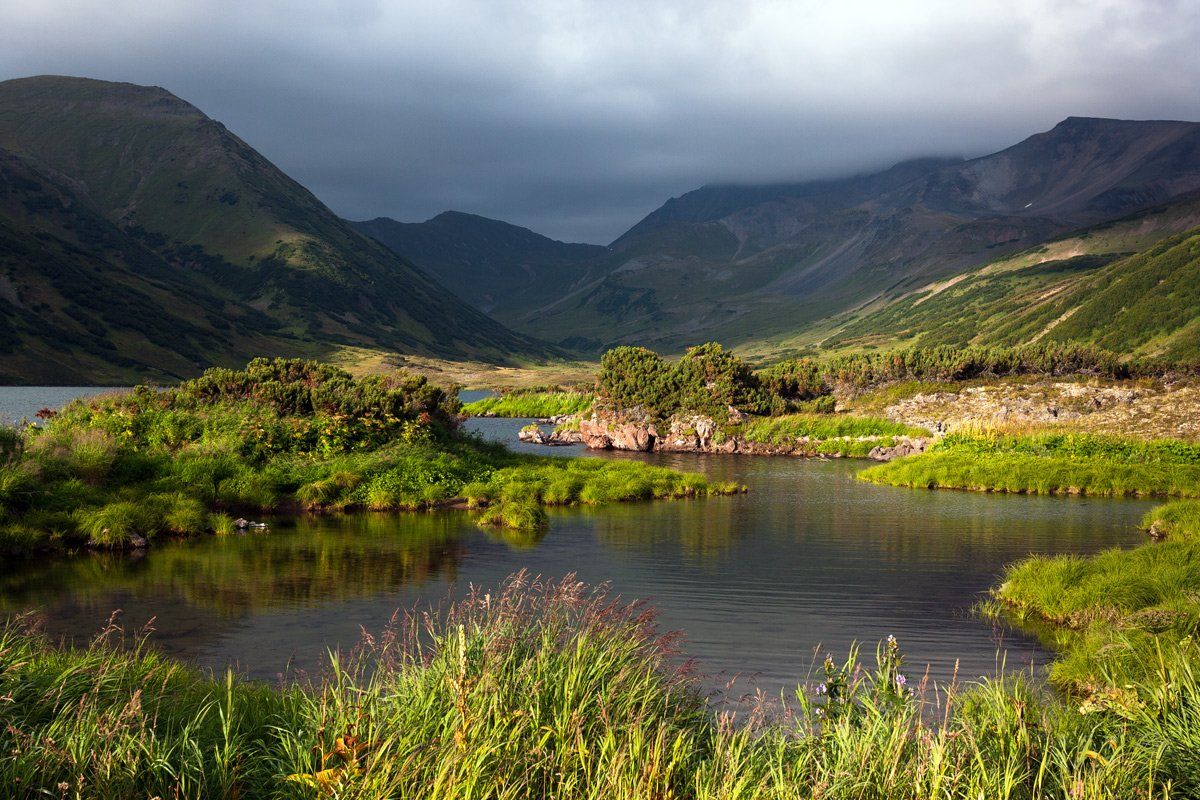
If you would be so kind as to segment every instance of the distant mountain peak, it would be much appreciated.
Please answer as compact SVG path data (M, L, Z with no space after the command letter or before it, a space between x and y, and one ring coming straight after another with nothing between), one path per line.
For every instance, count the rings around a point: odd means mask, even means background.
M124 110L137 109L143 113L158 115L186 116L209 119L200 109L161 86L148 86L125 82L115 82L83 77L56 75L40 75L0 82L7 96L20 99L24 102L33 101L40 96L60 104L67 110L76 103L99 107L107 106Z

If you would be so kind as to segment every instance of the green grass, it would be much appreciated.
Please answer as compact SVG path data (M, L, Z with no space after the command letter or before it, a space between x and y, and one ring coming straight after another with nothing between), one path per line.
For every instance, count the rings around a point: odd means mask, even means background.
M1112 549L1092 557L1064 556L1034 556L1011 566L993 594L1017 620L1031 625L1063 652L1051 669L1051 678L1059 685L1103 699L1133 681L1143 681L1162 667L1160 661L1197 663L1197 646L1191 638L1200 632L1200 541L1180 538L1129 549Z
M1034 263L1022 268L998 270L988 267L966 274L963 279L934 293L929 288L895 299L879 309L851 321L822 343L831 348L870 344L916 343L925 348L941 345L1014 347L1036 340L1045 343L1088 343L1120 352L1193 360L1200 356L1194 332L1200 291L1195 277L1200 258L1200 229L1193 229L1151 242L1129 241L1117 246L1125 252L1102 252ZM1077 241L1074 247L1109 247L1103 240L1094 242Z
M954 434L946 437L925 453L870 468L859 475L862 480L891 485L928 488L949 488L1020 493L1120 496L1200 497L1200 446L1175 440L1145 441L1113 436L1054 433L1024 435L1002 433Z
M906 436L915 437L930 436L929 430L880 418L837 414L792 414L774 417L752 417L733 429L748 441L779 445L794 444L797 439L824 440L850 438L872 438Z
M1131 687L1137 699L1127 717L1105 708L1085 715L1017 675L928 695L899 682L904 658L895 642L880 646L874 663L825 661L823 695L802 686L783 714L763 715L745 707L737 723L708 707L691 672L681 669L671 641L656 634L653 613L572 581L548 583L515 576L499 592L481 592L368 637L353 656L332 656L320 680L283 689L188 669L141 646L123 649L109 636L81 649L61 649L13 624L0 631L0 684L5 725L0 730L0 785L16 796L64 796L90 800L136 797L375 798L682 798L736 800L761 798L1013 800L1192 797L1197 789L1200 693L1194 675L1172 663L1156 683Z
M1163 537L1173 540L1200 540L1200 501L1186 500L1159 506L1147 513L1142 522L1142 527L1157 537Z
M464 405L463 412L472 416L480 416L486 414L501 417L530 418L547 418L552 416L581 414L590 410L593 403L593 396L588 393L569 391L538 391L536 392L510 392L496 396L481 399Z

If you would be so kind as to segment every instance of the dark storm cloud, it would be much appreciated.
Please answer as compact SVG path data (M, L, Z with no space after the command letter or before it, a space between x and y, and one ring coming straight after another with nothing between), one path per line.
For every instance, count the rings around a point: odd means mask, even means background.
M670 197L709 182L786 180L855 172L916 154L975 155L1002 147L1071 115L1199 119L1200 5L1193 2L982 0L971 2L789 2L454 0L441 2L165 0L12 0L0 7L0 79L48 72L163 85L222 121L345 216L424 219L449 207L507 219L560 238L607 242Z

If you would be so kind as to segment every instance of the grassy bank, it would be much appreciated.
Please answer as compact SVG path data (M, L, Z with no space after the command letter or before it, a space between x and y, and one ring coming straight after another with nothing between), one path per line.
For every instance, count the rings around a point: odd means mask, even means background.
M498 593L477 595L432 615L402 619L397 626L367 638L354 654L333 657L325 675L315 683L280 689L192 671L143 649L121 650L104 639L80 650L62 650L12 625L0 633L0 687L5 725L0 731L0 784L16 795L91 798L163 797L518 798L890 798L1155 798L1196 796L1200 693L1191 674L1177 673L1155 704L1124 717L1110 711L1083 714L1015 677L930 696L903 680L903 656L894 641L881 645L874 664L825 662L822 692L801 690L782 714L766 716L744 707L739 724L707 707L693 678L676 664L671 640L655 633L653 614L576 583L543 584L518 577Z
M519 455L458 432L459 402L421 377L403 374L356 379L335 368L310 362L259 360L242 371L218 369L161 393L143 386L126 395L75 401L40 429L5 430L0 438L0 552L83 546L119 548L158 536L231 532L234 515L273 511L411 510L436 507L469 498L476 507L490 507L484 521L522 528L541 524L544 504L693 496L729 491L739 487L711 486L702 478L631 462L576 462Z
M895 446L898 437L923 437L932 435L927 430L879 418L841 414L811 414L790 414L774 417L751 417L738 424L724 426L723 433L727 436L737 436L748 442L791 448L816 456L865 457L876 446Z
M514 391L468 403L463 406L463 412L472 416L490 415L500 417L531 418L545 418L562 415L582 414L590 410L593 403L593 396L589 393L569 391Z
M1200 497L1200 446L1175 440L1145 441L1111 436L1060 433L1016 434L994 432L953 434L945 437L924 454L873 467L859 474L861 479L883 484L927 488L948 488L1021 493L1120 496Z
M993 609L1027 623L1062 650L1062 657L1053 665L1051 676L1056 683L1088 696L1093 706L1112 707L1125 714L1144 708L1147 698L1129 689L1172 666L1175 672L1200 666L1200 648L1193 639L1200 630L1200 502L1183 501L1160 506L1147 514L1142 525L1166 541L1152 542L1130 549L1112 549L1092 557L1062 556L1033 556L1012 566L993 593L999 604Z
M1186 500L1167 504L1154 509L1145 516L1141 526L1156 538L1167 538L1174 541L1185 540L1200 541L1200 501Z

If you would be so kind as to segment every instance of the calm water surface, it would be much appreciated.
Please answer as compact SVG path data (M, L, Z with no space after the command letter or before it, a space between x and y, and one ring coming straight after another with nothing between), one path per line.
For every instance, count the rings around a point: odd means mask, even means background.
M72 387L0 386L0 424L20 422L23 418L34 422L36 413L45 407L56 411L71 400L80 397L92 396L115 391L126 391L124 387Z
M682 630L687 650L715 687L739 672L768 692L789 688L807 675L818 645L842 653L855 639L868 645L894 633L907 651L912 674L928 666L935 677L989 675L996 673L998 647L1004 648L1009 668L1045 663L1050 656L1028 637L1009 631L999 635L967 611L1009 563L1029 553L1086 552L1138 542L1137 521L1149 505L1141 502L914 491L865 485L853 479L862 462L719 456L637 456L656 462L744 482L752 491L741 497L631 504L595 510L553 510L549 530L541 539L511 538L478 529L464 512L273 520L271 533L161 544L142 557L110 554L0 567L0 606L6 611L39 609L51 633L82 637L98 630L117 608L129 627L154 619L154 641L167 652L211 668L232 664L254 677L272 678L291 667L314 668L328 649L353 645L363 628L376 631L399 608L434 603L472 583L490 587L520 568L552 577L574 572L588 582L609 582L623 597L648 599L661 610L662 628ZM512 442L525 420L473 420L469 426L486 436ZM580 449L527 447L529 451L574 457Z

